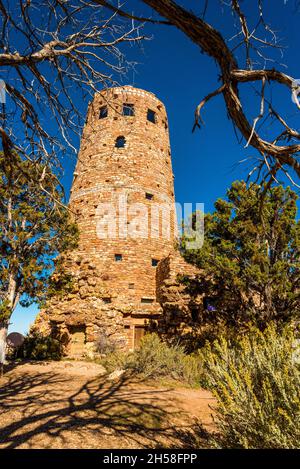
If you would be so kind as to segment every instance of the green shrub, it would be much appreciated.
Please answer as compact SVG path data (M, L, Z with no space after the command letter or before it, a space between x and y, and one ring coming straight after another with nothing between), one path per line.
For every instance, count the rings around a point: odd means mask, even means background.
M205 372L202 377L202 383L210 388L217 398L216 421L218 431L212 437L212 445L221 448L300 448L300 373L295 346L297 342L293 330L289 327L277 333L275 325L270 325L264 332L254 329L248 334L232 343L222 338L212 344L208 344L201 350L201 355L204 362Z
M195 385L199 383L202 370L201 361L199 355L186 355L184 348L178 345L169 346L160 340L156 334L146 334L142 341L139 349L132 353L127 353L115 352L106 356L101 362L104 366L110 372L116 369L125 369L130 370L144 379L157 379L166 378L173 379L184 382L191 385Z
M110 353L109 353L104 357L100 359L100 363L104 366L108 373L111 373L116 370L127 370L131 368L131 361L133 357L133 354L119 351L115 351Z
M21 358L36 360L60 360L62 356L62 350L60 342L50 336L44 336L38 333L32 333L25 337L24 343L18 352L18 357Z
M183 375L185 366L188 366L188 360L184 350L181 346L177 345L168 346L165 342L162 342L156 334L148 334L142 339L140 348L135 352L132 366L136 372L146 378L155 378L167 377L177 379L183 379Z

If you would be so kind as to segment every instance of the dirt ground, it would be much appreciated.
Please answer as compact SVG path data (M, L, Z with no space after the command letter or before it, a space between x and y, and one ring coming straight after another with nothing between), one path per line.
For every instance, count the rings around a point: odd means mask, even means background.
M63 362L30 362L10 366L0 382L0 448L107 448L112 449L123 448L196 447L205 446L201 427L194 422L199 421L207 431L212 429L212 411L210 406L214 406L214 400L208 391L177 387L160 387L143 382L131 376L123 376L113 381L108 380L102 367L93 363L83 362L61 361ZM193 436L195 428L201 438Z

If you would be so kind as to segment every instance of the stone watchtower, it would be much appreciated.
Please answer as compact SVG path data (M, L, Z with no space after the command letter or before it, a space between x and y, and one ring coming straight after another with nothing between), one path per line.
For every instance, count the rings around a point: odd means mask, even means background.
M80 354L103 335L107 336L122 348L133 349L137 346L144 332L145 325L160 316L162 311L157 298L157 265L173 252L176 239L176 222L174 212L174 191L167 117L164 105L152 93L129 86L108 89L96 95L88 110L72 186L69 206L76 218L79 228L80 236L78 248L69 255L65 262L65 270L71 273L74 279L73 291L62 298L53 298L39 315L35 325L41 330L51 329L60 334L71 354Z

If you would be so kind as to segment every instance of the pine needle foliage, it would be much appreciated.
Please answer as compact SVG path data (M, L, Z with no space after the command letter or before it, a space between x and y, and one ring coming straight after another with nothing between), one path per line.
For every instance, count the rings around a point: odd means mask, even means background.
M205 215L205 234L203 247L195 250L186 250L186 239L182 239L182 252L187 261L201 269L196 281L185 280L192 295L204 295L213 306L210 310L203 308L199 315L202 322L216 324L220 322L226 326L240 328L253 323L262 329L271 321L286 322L299 317L300 309L300 223L297 219L297 195L289 187L275 186L268 189L255 184L248 185L242 181L235 181L228 191L226 200L220 199L215 203L215 212Z

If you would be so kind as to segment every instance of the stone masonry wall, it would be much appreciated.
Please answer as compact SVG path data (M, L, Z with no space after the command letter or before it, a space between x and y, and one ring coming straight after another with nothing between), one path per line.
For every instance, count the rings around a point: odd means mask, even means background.
M157 330L160 335L171 342L176 342L180 339L181 343L187 342L189 346L200 332L198 320L198 316L203 306L203 301L202 296L192 297L187 290L182 278L187 277L191 279L195 278L199 272L197 268L186 262L177 250L160 262L157 271L157 299L160 303L163 309L163 313L157 322ZM192 315L195 310L196 316Z

